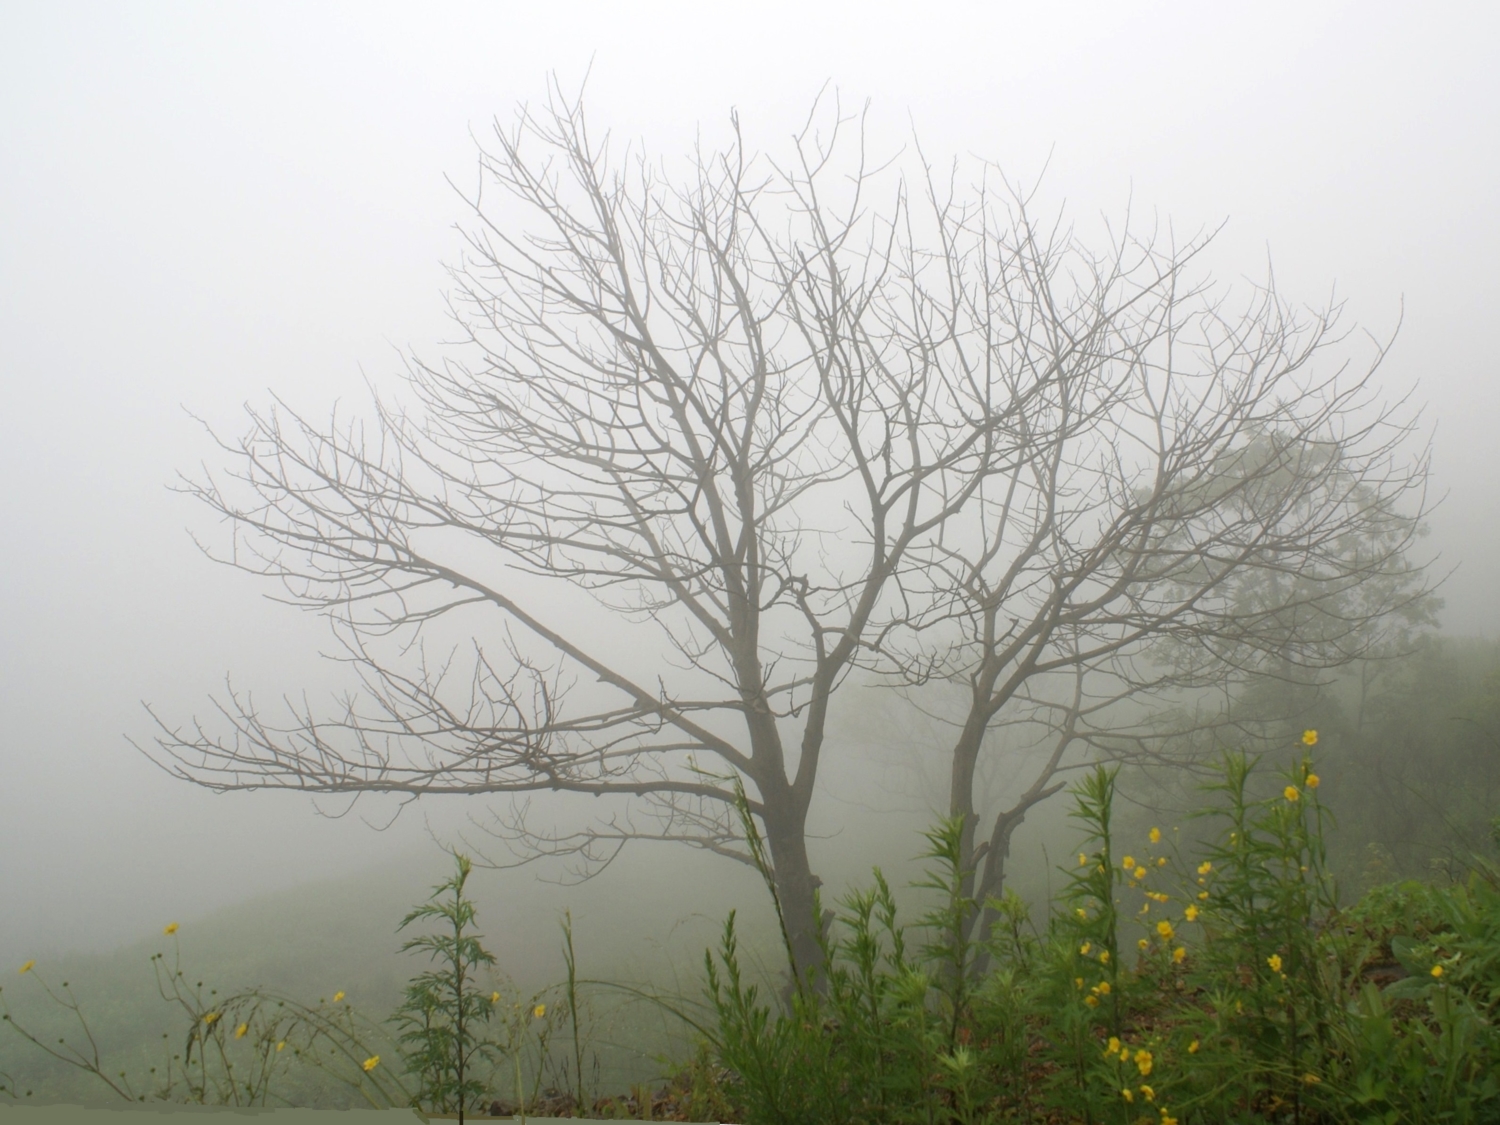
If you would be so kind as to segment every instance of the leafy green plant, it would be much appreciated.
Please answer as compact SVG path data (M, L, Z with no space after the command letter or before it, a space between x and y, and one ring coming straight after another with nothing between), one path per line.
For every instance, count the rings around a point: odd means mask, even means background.
M478 1062L495 1059L498 1046L483 1033L501 994L478 988L479 966L494 966L495 958L482 946L480 936L471 932L477 911L463 892L473 866L467 857L454 852L455 874L434 888L431 901L410 911L402 921L397 931L420 919L437 919L446 924L442 930L405 941L401 951L425 950L438 967L412 978L401 1006L391 1018L398 1028L406 1070L418 1081L412 1104L442 1113L456 1113L462 1123L467 1107L482 1099L487 1085L476 1076Z

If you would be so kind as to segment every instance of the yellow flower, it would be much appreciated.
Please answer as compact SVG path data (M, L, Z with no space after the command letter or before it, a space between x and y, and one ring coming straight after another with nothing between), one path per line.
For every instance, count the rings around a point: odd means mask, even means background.
M335 993L333 997L333 1002L337 1003L343 1000L345 996L345 992L341 990Z
M1111 984L1107 981L1101 981L1094 990L1101 995L1108 995L1111 991Z
M1315 789L1320 785L1320 777L1314 773L1309 773L1305 780L1305 784L1308 789Z
M1282 970L1283 961L1279 954L1273 954L1266 961L1273 972L1280 973Z
M371 1071L380 1064L380 1055L375 1055L366 1059L362 1064L362 1069L366 1072Z
M1121 1095L1127 1103L1133 1103L1134 1097L1133 1091L1128 1088L1121 1089Z
M1148 940L1145 938L1139 938L1137 944L1139 949L1143 952L1148 948L1149 944Z
M1079 950L1080 955L1084 955L1085 956L1089 954L1092 948L1091 942L1085 941Z
M1147 898L1158 903L1166 903L1170 901L1170 896L1164 893L1158 892L1145 892Z
M24 975L34 967L36 963L34 959L25 962L18 971L19 975Z
M1136 866L1133 857L1126 855L1122 861L1122 869L1128 870L1135 866Z
M1084 908L1078 907L1075 911L1077 917L1081 920L1087 920L1088 916L1087 912Z
M234 1036L237 1039L243 1038L248 1030L248 1023L241 1023L236 1029Z
M1083 977L1075 977L1075 989L1082 989L1084 982Z
M1169 941L1173 939L1174 935L1174 930L1170 922L1171 921L1163 920L1157 923L1156 928L1157 933L1165 940Z
M277 1043L275 1050L279 1052L283 1050L286 1044L284 1039Z
M1140 1074L1144 1077L1149 1076L1152 1070L1153 1064L1153 1058L1150 1052L1144 1049L1140 1049L1135 1053L1134 1060Z
M1080 867L1087 865L1087 858L1085 854L1079 853L1078 859Z
M546 1008L545 1004L539 1004L534 1007L532 1014L534 1018L542 1018L545 1016Z
M1212 863L1209 861L1205 861L1197 867L1197 872L1200 876L1204 876L1212 871Z
M163 933L166 935L174 934L178 929L178 923L173 922L165 926Z
M1108 965L1110 958L1110 954L1108 950L1101 950L1099 957L1100 964Z
M1185 960L1186 954L1185 948L1179 946L1173 950L1172 957L1173 963L1180 964Z
M500 993L497 991L493 991L490 998L491 1003L497 1003L500 999Z
M1309 1086L1320 1084L1321 1078L1315 1074L1309 1072L1305 1074L1302 1079L1303 1083Z
M1289 802L1297 802L1300 798L1300 794L1296 787L1288 785L1284 790L1284 797Z
M1159 843L1161 838L1161 833L1159 827L1152 827L1148 835L1149 840L1153 844Z
M1160 1125L1178 1125L1178 1118L1169 1115L1163 1107L1161 1121Z
M1309 729L1303 732L1301 739L1302 743L1307 746L1313 746L1317 744L1318 738L1317 730Z
M1199 1040L1195 1039L1190 1042L1190 1043L1187 1049L1189 1054L1196 1054L1200 1048L1200 1044Z
M1159 867L1164 867L1167 863L1167 858L1163 856L1164 857L1158 857L1156 865Z
M1109 1037L1105 1053L1107 1057L1121 1052L1121 1041L1116 1037Z
M220 1017L220 1013L213 1012L215 1013L208 1013L204 1018L204 1023L210 1025L217 1021Z
M1205 890L1199 893L1197 897L1201 901L1206 901L1210 896L1209 892Z
M1195 905L1190 904L1186 908L1184 912L1185 919L1189 922L1195 921L1199 914L1199 908Z
M1147 1102L1153 1102L1155 1095L1154 1090L1151 1086L1143 1084L1140 1088L1140 1092Z
M1084 1003L1091 1008L1097 1007L1099 1003L1099 1000L1097 996L1091 994L1084 998Z
M1441 977L1444 973L1444 969L1442 965L1434 965L1430 971L1430 975L1435 978Z
M1138 866L1131 874L1137 879L1143 879L1147 873L1145 867Z

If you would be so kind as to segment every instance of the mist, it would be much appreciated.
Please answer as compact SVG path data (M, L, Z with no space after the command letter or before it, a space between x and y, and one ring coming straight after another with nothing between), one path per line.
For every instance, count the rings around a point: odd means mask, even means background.
M1224 224L1211 255L1221 277L1259 276L1270 258L1281 291L1316 306L1335 291L1352 321L1381 339L1401 327L1378 381L1425 404L1423 431L1435 434L1429 547L1441 574L1445 633L1499 636L1500 389L1488 323L1500 301L1500 157L1491 139L1500 105L1493 69L1500 15L1485 5L1259 4L1240 12L1172 2L1131 6L766 4L750 9L562 4L134 6L12 3L0 15L0 458L7 482L0 509L0 962L113 950L274 891L389 872L393 899L410 902L447 873L437 841L471 840L505 861L505 848L480 830L484 799L317 798L272 790L218 795L169 777L130 744L152 735L141 701L177 718L206 713L226 679L268 697L329 695L342 685L323 622L267 599L271 587L206 559L195 543L221 534L208 512L170 489L178 475L223 465L204 423L226 436L244 429L240 406L279 396L314 419L365 412L371 388L394 393L405 353L439 356L454 332L443 307L465 191L476 181L474 138L545 92L549 76L585 94L595 128L669 158L688 152L698 135L720 137L734 108L753 147L773 150L797 129L825 84L853 108L870 98L872 146L896 152L916 134L933 165L976 154L1042 190L1082 223L1129 208L1186 232ZM767 924L767 899L754 872L709 855L642 843L586 887L558 863L479 873L477 892L515 959L545 940L564 907L597 936L632 903L635 941L690 950L731 906ZM842 698L813 832L814 865L833 890L877 865L902 874L947 794L942 760L904 752L921 731L870 723L880 705ZM1032 832L1022 886L1042 887L1051 811Z

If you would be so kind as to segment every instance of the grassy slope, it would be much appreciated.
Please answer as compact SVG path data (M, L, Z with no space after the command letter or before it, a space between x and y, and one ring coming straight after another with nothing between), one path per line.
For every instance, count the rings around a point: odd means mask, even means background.
M714 941L725 912L736 906L747 919L752 949L770 937L763 891L752 872L661 862L662 855L645 853L599 880L574 888L539 882L534 871L477 872L472 884L480 932L502 968L526 994L563 978L559 920L565 906L573 912L580 973L585 976L647 984L696 996L703 948ZM266 895L182 924L177 936L186 981L227 992L258 985L310 1004L341 989L362 1014L380 1020L399 1003L406 978L427 966L419 956L400 953L399 920L447 875L448 858L433 848L377 870ZM174 939L157 934L103 955L38 956L37 972L55 989L68 980L110 1070L137 1071L159 1061L163 1032L178 1044L187 1029L181 1010L160 1000L149 957L158 951L173 959ZM618 1010L620 1000L600 995L593 1030L604 1083L639 1081L660 1069L649 1055L670 1045L671 1021L647 1005ZM97 1079L51 1060L7 1029L0 1029L0 1069L35 1091L33 1100L112 1096ZM62 1034L82 1043L75 1020L43 995L35 977L0 976L6 1002L17 1020L50 1042ZM683 886L697 888L689 904Z

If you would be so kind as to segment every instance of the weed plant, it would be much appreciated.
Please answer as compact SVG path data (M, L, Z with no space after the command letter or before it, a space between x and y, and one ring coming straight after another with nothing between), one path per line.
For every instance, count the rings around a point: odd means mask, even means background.
M1318 799L1319 778L1307 758L1269 784L1252 760L1231 754L1205 793L1215 833L1202 853L1186 857L1159 828L1128 844L1112 835L1115 773L1099 767L1071 791L1084 838L1060 900L1038 926L1014 896L988 904L991 933L974 934L983 906L964 895L957 820L943 822L927 835L925 887L937 903L917 924L928 939L913 952L882 874L838 902L819 987L798 989L780 1009L743 971L732 914L706 971L716 1022L714 1046L733 1076L729 1089L746 1123L1084 1122L1117 1125L1256 1122L1422 1123L1500 1122L1500 865L1477 856L1464 883L1385 886L1341 910L1323 844L1330 817Z

